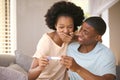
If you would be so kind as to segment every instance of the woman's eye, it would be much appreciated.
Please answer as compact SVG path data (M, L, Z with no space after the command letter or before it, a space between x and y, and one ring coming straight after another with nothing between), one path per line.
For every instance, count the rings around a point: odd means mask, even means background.
M70 29L74 27L72 26L67 27Z
M61 29L65 27L61 26L58 28L62 28Z
M74 28L71 26L69 27L67 28Z

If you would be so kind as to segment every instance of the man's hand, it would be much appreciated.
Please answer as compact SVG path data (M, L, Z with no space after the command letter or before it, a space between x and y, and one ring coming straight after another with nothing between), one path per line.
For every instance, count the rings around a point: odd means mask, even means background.
M62 64L67 68L75 72L76 72L76 70L79 66L72 57L66 56L61 56L61 61L60 59L61 63Z

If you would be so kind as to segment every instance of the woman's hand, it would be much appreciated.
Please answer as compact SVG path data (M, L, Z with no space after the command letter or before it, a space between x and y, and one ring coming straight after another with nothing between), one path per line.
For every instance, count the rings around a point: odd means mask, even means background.
M39 68L42 70L44 70L47 65L49 64L49 60L47 56L43 56L39 58Z
M72 41L74 35L72 31L71 33L67 34L63 33L59 33L59 35L63 42L68 43Z
M66 56L61 56L61 61L60 59L61 64L65 66L67 68L75 72L76 72L76 71L79 66L72 57Z

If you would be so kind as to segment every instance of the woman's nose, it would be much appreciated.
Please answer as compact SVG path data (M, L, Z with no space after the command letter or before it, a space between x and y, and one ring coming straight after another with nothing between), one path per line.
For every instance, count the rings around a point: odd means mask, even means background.
M64 30L64 33L69 33L69 31L66 27Z

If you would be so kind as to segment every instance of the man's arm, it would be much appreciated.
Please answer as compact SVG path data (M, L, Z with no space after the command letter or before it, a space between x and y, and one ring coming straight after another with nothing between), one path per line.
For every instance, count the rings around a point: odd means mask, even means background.
M111 74L106 74L102 76L95 75L90 72L82 67L78 65L78 68L76 68L75 72L79 74L84 80L115 80L116 76L115 78L115 75Z
M115 80L115 75L111 74L106 74L102 76L99 76L92 73L84 68L77 64L73 58L68 56L62 56L61 62L65 67L66 65L66 68L70 69L72 71L77 73L85 80Z

